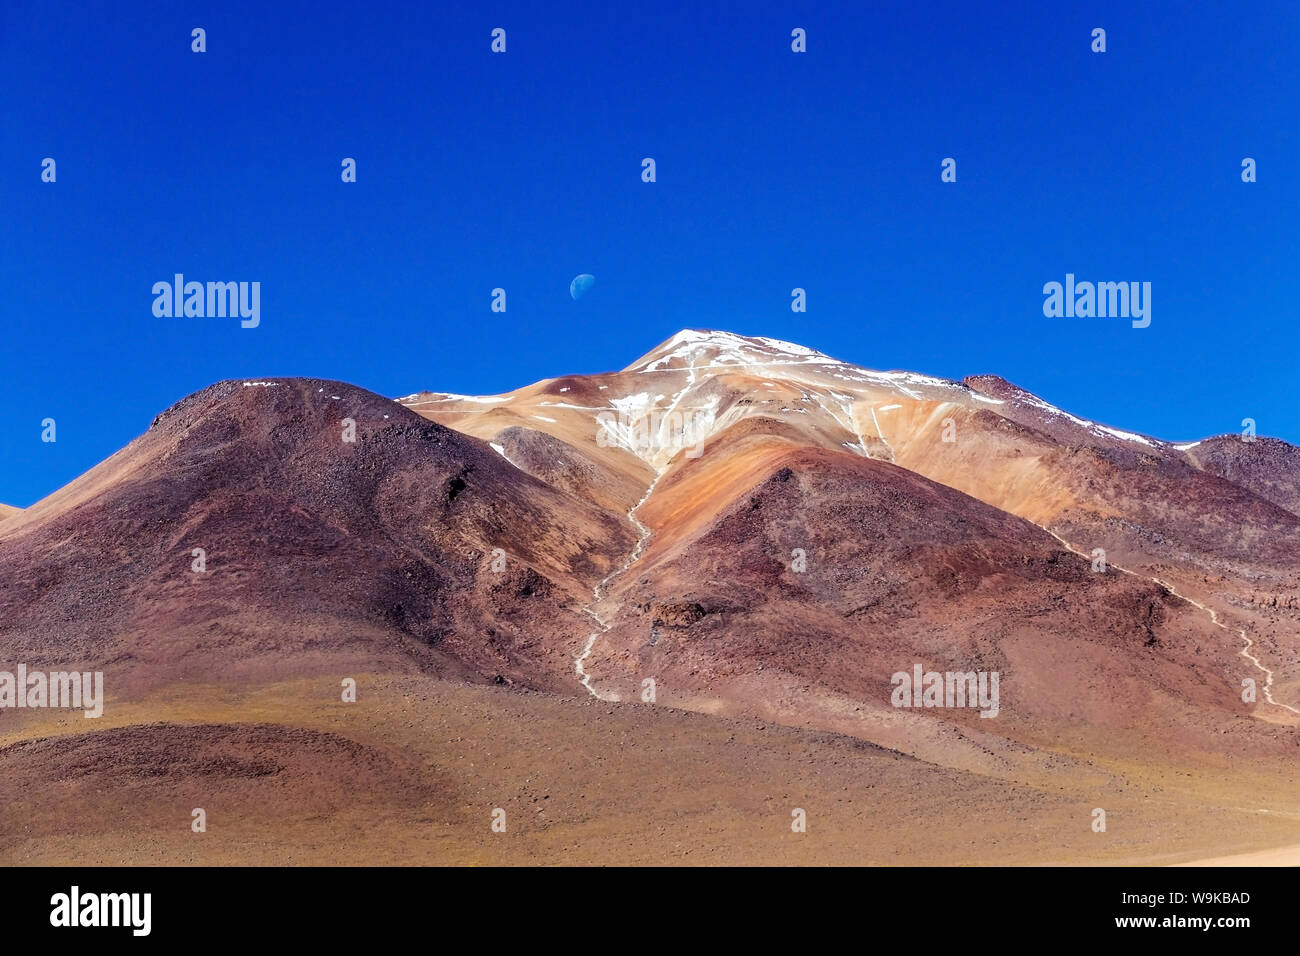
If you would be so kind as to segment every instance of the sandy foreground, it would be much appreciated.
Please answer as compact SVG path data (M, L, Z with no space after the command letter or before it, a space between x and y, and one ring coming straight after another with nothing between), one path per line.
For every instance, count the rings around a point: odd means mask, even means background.
M139 700L111 700L102 719L88 721L49 711L7 712L0 728L0 858L3 865L333 865L564 865L580 864L883 865L1286 865L1300 861L1300 815L1294 812L1294 774L1250 760L1229 761L1209 772L1166 757L1132 764L1095 753L1087 765L1037 779L1008 780L942 767L842 735L650 706L625 705L426 678L358 673L359 701L343 705L333 679L307 679L255 687L186 684L156 690ZM1106 833L1091 830L1094 807L1108 810ZM190 828L194 808L206 810L206 833ZM504 833L490 827L498 810L509 820ZM1245 786L1255 798L1249 811L1236 798ZM792 831L792 816L806 817L806 832ZM1279 847L1231 857L1241 847Z

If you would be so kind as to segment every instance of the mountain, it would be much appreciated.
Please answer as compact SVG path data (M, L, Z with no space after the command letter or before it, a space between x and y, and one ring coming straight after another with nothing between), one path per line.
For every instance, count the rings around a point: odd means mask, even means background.
M537 686L558 686L586 625L582 605L592 586L631 545L632 534L618 517L564 494L514 468L483 443L431 422L384 398L338 382L297 379L271 382L220 382L160 414L146 433L89 473L2 525L0 540L0 637L7 651L35 665L115 666L130 681L158 682L199 676L216 667L257 680L363 666L430 670L470 679L526 677ZM510 552L500 573L493 570L493 549ZM346 419L355 423L355 441L344 441ZM195 570L195 549L202 550L203 570Z
M1217 655L1214 671L1225 681L1214 693L1226 707L1236 696L1224 688L1252 675L1282 700L1300 700L1300 669L1292 662L1300 618L1272 600L1300 586L1300 516L1283 506L1300 475L1300 462L1285 443L1262 439L1233 449L1231 438L1181 446L1077 418L994 376L976 376L959 383L913 373L864 370L794 343L685 329L618 373L547 380L506 395L472 397L425 392L399 400L424 416L485 439L520 467L545 480L555 480L522 449L530 443L554 439L584 459L583 487L602 486L605 504L627 506L649 530L648 547L636 564L645 577L676 547L693 547L713 541L723 510L788 466L802 478L791 488L809 489L804 472L840 473L851 503L867 488L922 478L970 497L950 505L968 521L980 521L977 501L1036 526L1016 529L1026 540L1045 542L1071 568L1090 567L1095 549L1104 550L1109 580L1171 597L1174 618L1191 617L1198 624L1170 620L1169 627L1210 631L1208 642L1192 653ZM772 593L772 571L820 522L845 513L843 502L826 514L808 513L769 555L768 578L755 589L767 599ZM863 538L847 525L837 562L869 562ZM1271 663L1255 665L1247 655L1246 628ZM949 632L974 624L965 614L952 614L941 625ZM1000 617L1015 617L1016 595L999 597ZM807 504L817 513L830 505L828 497L814 493ZM1270 706L1266 719L1290 720L1294 711ZM943 523L931 505L924 521L937 530ZM631 615L636 595L623 593L622 614ZM893 531L897 514L872 515ZM990 563L975 584L990 581L997 565ZM1217 459L1197 450L1204 446L1224 448ZM799 613L825 611L814 598ZM928 602L910 593L904 603L923 606ZM1203 660L1179 662L1203 672Z
M40 836L94 824L105 800L133 792L132 760L158 783L131 823L163 861L188 858L167 833L170 806L209 792L265 807L266 823L247 826L246 842L313 861L292 821L314 813L336 834L360 829L374 859L615 862L630 832L679 825L697 785L759 828L772 778L803 781L773 806L815 801L836 825L801 862L824 862L853 847L881 862L905 862L904 845L938 862L970 818L988 829L965 861L1047 862L1058 845L1069 860L1193 858L1300 843L1300 822L1249 810L1289 807L1300 739L1300 452L1283 441L1222 436L1179 445L1079 418L994 375L948 381L912 372L868 370L787 341L685 329L617 372L552 378L494 397L421 391L393 401L343 383L309 379L222 382L176 403L119 454L0 526L0 648L29 667L103 669L109 698L102 730L49 711L0 711L0 798L49 823L38 833L0 820L0 859L59 861ZM994 706L899 706L898 679L921 670L998 679ZM482 805L527 815L531 838L489 851L467 823ZM1121 811L1123 839L1087 842L1087 815L1099 804ZM414 814L445 833L439 849L410 857ZM113 833L94 831L97 859L137 859ZM843 794L866 790L883 816L851 812ZM73 793L60 767L96 768ZM352 676L362 688L355 704L340 701L339 682ZM754 862L745 836L723 858ZM59 780L66 799L56 807L38 795ZM251 851L227 850L223 863L264 859ZM352 773L372 783L350 797ZM1026 838L1025 820L1053 839ZM698 840L720 832L699 818ZM668 790L635 781L677 780Z

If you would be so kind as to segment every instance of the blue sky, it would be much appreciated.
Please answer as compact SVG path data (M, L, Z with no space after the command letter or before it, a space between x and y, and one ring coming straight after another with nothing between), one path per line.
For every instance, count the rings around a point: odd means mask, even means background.
M128 443L172 402L219 379L306 375L341 379L393 396L424 389L492 393L554 375L619 369L683 326L787 338L872 368L905 368L951 378L992 371L1077 414L1170 440L1239 431L1246 416L1264 433L1300 443L1297 399L1296 252L1300 10L1294 4L925 3L602 4L176 3L10 3L0 9L0 265L4 328L0 367L0 501L28 506ZM1070 272L1082 279L1152 282L1152 326L1137 331L1124 319L1043 318L1041 286ZM196 280L261 282L261 326L214 318L154 318L152 284L180 272ZM595 274L596 288L575 302L567 285L580 272ZM940 183L940 160L956 157L958 182ZM340 182L342 157L357 158L358 182ZM489 52L492 28L507 29L507 53ZM791 313L790 290L807 289L808 312ZM191 28L207 30L207 53L190 52ZM807 30L808 53L790 52L792 28ZM1240 162L1257 159L1259 182L1241 183ZM507 289L508 312L490 312L492 288ZM58 443L39 441L44 417L57 419ZM1092 28L1107 29L1107 53L1090 52ZM658 182L641 182L641 159L656 159ZM41 160L56 158L57 182L41 183Z

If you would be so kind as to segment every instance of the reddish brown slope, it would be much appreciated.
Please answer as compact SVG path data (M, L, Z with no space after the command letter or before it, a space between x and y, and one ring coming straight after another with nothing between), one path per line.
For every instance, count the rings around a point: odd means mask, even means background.
M968 742L940 742L922 721L952 721L967 727L985 749L998 747L990 738L1038 740L1069 732L1103 733L1143 726L1200 745L1248 713L1237 692L1248 665L1203 613L1149 582L1115 572L1100 574L1030 523L898 467L844 453L803 448L761 431L751 419L733 442L724 434L699 460L667 477L638 516L655 532L644 556L611 590L621 609L585 665L602 693L635 700L646 677L657 680L659 699L694 707L756 713L855 733L938 762L971 767ZM939 670L1000 672L1002 714L987 721L966 710L890 711L891 676L916 664ZM807 554L806 572L791 569L795 548Z
M269 385L222 382L189 397L159 416L147 434L80 479L0 529L0 638L9 656L29 663L107 667L119 689L127 675L152 682L189 676L295 676L338 667L428 668L470 679L506 678L539 686L558 686L571 668L568 644L580 641L586 620L580 609L594 581L631 545L627 523L519 472L483 443L421 418L391 401L342 383L291 379ZM493 548L506 552L505 572L491 570ZM356 421L356 442L342 441L345 417ZM206 551L206 572L191 570L195 548Z
M1300 549L1300 516L1262 492L1265 480L1241 481L1228 468L1203 470L1185 453L1166 443L1086 424L993 375L967 378L970 388L999 401L998 406L944 410L955 422L955 441L943 442L938 420L886 419L886 436L897 453L897 463L1057 531L1085 550L1103 546L1118 561L1127 560L1157 568L1163 564L1223 572L1242 562L1279 568L1294 568ZM1300 480L1300 471L1287 478L1284 471L1277 487Z
M1300 449L1278 439L1260 437L1248 442L1238 435L1222 435L1191 444L1185 452L1188 459L1205 472L1225 479L1300 516Z

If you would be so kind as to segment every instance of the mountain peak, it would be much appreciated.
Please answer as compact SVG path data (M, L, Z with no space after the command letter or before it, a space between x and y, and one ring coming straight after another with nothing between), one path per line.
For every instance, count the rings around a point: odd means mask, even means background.
M790 364L822 364L839 365L843 363L811 348L774 338L744 336L719 330L699 329L683 329L628 366L625 371L656 371L702 365L706 367L731 365L740 366Z

